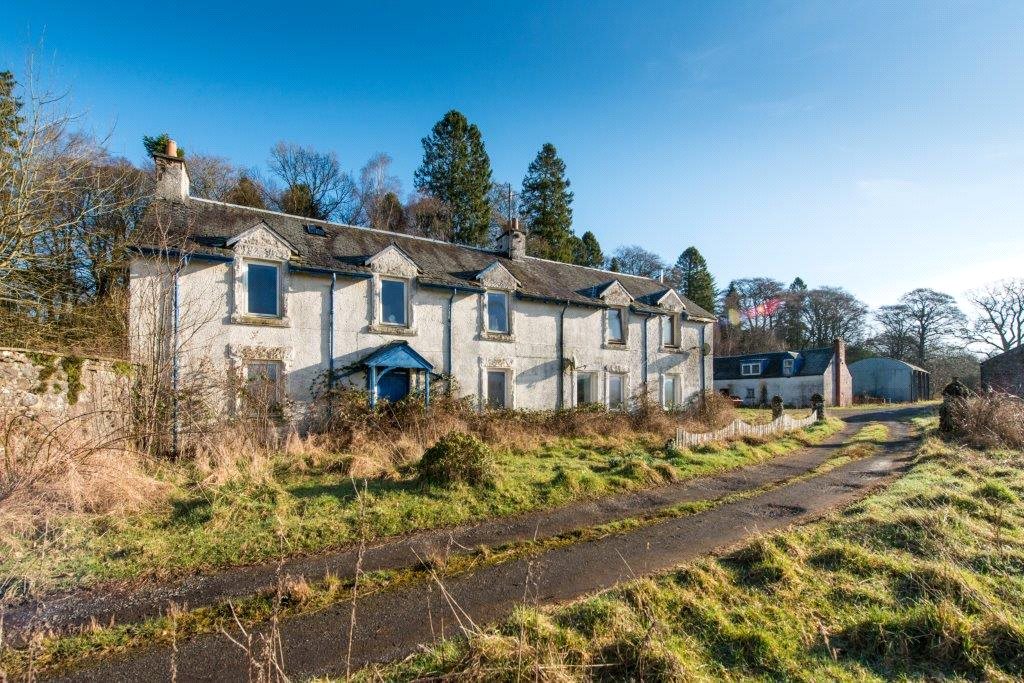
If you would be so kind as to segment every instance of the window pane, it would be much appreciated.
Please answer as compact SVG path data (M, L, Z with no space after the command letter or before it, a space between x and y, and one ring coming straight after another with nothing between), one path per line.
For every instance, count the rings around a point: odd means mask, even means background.
M664 388L664 406L667 408L673 406L677 403L677 378L673 377L666 377Z
M248 312L260 315L278 315L278 270L276 266L260 264L248 264Z
M487 376L487 403L489 407L501 409L505 407L506 383L506 373L502 371L488 371Z
M609 336L610 341L624 342L622 316L621 311L617 309L609 309L608 314Z
M405 282L391 280L381 280L381 292L382 322L387 324L406 325L406 305Z
M508 333L509 329L508 320L507 295L501 292L491 292L487 294L488 322L488 330L495 332Z
M670 346L674 344L673 319L671 316L662 316L662 342L664 346Z
M622 407L623 401L623 392L622 377L617 375L613 375L609 377L609 407L617 409Z
M592 394L591 390L592 386L592 376L589 374L577 374L576 401L578 406L593 402Z

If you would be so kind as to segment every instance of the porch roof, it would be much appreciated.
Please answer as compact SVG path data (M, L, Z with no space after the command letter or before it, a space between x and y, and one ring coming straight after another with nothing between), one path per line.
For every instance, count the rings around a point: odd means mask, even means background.
M419 369L433 372L433 365L408 345L407 341L394 341L380 347L368 355L360 363L368 367L398 368Z

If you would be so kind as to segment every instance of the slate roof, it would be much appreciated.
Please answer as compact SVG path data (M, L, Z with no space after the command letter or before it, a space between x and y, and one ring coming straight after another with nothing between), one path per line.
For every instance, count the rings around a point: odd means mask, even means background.
M826 371L834 356L834 349L830 347L815 349L808 349L798 352L789 351L719 357L713 358L713 380L727 380L777 378L786 377L783 373L783 360L790 358L795 360L792 376L812 376L821 375ZM760 375L741 375L741 363L759 360L765 364Z
M652 279L530 257L514 260L498 252L396 233L316 220L192 197L186 203L156 200L142 223L143 248L156 246L158 241L144 236L154 234L159 222L173 245L196 255L230 257L233 253L227 245L229 239L262 222L295 248L298 254L292 261L294 266L316 268L357 276L371 273L365 260L394 243L413 260L419 269L418 282L427 285L480 289L476 275L495 261L502 263L522 284L518 292L521 297L595 306L604 306L597 293L617 279L634 298L633 308L642 312L662 313L666 310L653 304L668 290L664 284ZM714 315L681 296L687 317L710 322L715 320ZM306 224L322 226L327 236L310 235L305 228Z

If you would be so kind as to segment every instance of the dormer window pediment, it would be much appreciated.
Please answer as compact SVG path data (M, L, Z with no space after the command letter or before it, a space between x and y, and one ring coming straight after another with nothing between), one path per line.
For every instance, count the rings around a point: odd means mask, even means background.
M685 306L682 300L674 289L668 289L661 297L657 299L656 304L660 307L676 313L683 312L685 311Z
M286 261L293 255L299 253L296 248L272 229L265 222L261 221L252 227L227 240L225 246L232 249L241 257L262 259L273 261Z
M513 291L518 289L520 285L519 281L500 261L494 261L476 275L477 281L487 289L506 291Z
M411 279L418 275L419 269L415 262L398 245L392 244L366 259L366 265L376 274Z
M626 306L633 302L634 298L618 280L614 280L602 287L597 292L597 297L601 299L607 304L611 306Z

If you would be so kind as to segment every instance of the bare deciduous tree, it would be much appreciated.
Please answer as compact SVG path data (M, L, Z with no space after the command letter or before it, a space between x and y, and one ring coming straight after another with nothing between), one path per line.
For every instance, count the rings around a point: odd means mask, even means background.
M1000 353L1024 345L1024 279L1011 279L993 283L967 293L967 299L978 309L978 315L964 331L964 335L967 341L982 345L989 353Z
M902 360L911 357L915 345L909 312L902 304L881 306L875 313L874 317L879 329L879 333L868 342L872 350L886 357Z
M238 169L223 157L202 154L188 153L187 158L188 171L190 182L191 195L214 200L225 201L231 191L236 187L240 177Z
M948 294L925 288L919 288L903 295L898 302L907 313L910 323L910 328L914 341L914 359L919 365L924 365L932 351L938 349L948 337L962 331L966 318L957 305L955 299Z
M358 191L350 175L342 168L335 152L321 152L292 143L279 142L272 148L268 164L271 174L284 185L283 190L277 191L268 183L269 203L285 211L305 210L307 217L324 220L336 220L347 223L351 222L356 218L359 208ZM300 196L302 201L295 201Z
M401 184L398 178L390 172L392 160L386 153L376 153L361 169L357 188L359 207L352 222L378 229L390 229L401 222L399 218L402 208L399 201L397 214L394 200L401 192Z
M805 330L807 345L812 346L823 347L831 344L834 339L843 339L850 343L857 343L863 338L868 307L851 294L839 287L821 287L807 292L803 298L800 314Z
M660 256L644 249L637 245L629 245L617 248L613 257L619 265L619 272L647 277L658 278L665 269L666 265Z

